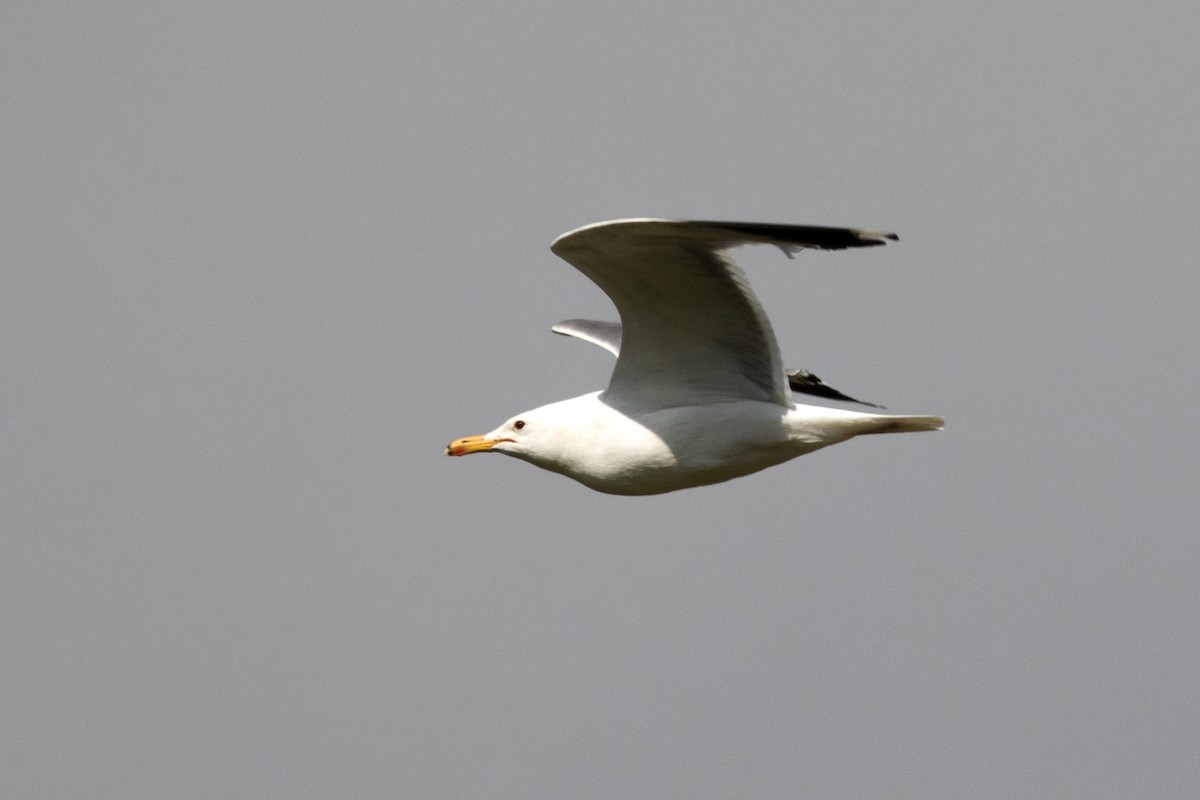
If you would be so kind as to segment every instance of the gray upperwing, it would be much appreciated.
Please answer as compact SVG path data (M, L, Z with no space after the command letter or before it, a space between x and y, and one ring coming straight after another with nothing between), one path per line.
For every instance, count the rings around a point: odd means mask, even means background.
M550 329L556 333L577 338L597 345L609 351L615 356L619 356L622 336L621 323L581 319L570 319L557 323Z
M552 326L552 331L562 335L574 337L598 345L619 357L621 342L621 324L617 322L577 319L570 319L558 323ZM856 399L845 394L824 383L819 377L805 370L786 370L787 378L792 391L819 397L855 403L875 408L885 408L880 405Z

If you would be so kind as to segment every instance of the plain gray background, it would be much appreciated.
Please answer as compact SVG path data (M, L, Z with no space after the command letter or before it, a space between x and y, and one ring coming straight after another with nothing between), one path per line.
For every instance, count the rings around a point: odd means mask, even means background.
M1194 2L1016 3L579 3L223 4L7 3L0 12L1 249L0 795L23 798L1185 798L1200 786L1200 536L1197 511L1197 232L1200 203L1200 11ZM588 222L632 215L863 226L900 232L888 248L784 258L770 247L739 252L774 321L786 361L899 412L944 414L945 433L861 439L728 484L653 498L611 498L509 458L444 459L448 439L486 431L518 411L604 386L613 360L600 349L549 333L562 317L613 317L607 298L547 249L555 235Z

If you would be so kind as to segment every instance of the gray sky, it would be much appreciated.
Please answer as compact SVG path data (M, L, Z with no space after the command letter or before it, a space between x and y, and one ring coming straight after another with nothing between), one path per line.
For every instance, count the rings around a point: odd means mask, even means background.
M0 450L0 795L25 798L1067 798L1191 797L1200 781L1200 538L1197 509L1197 210L1200 206L1200 7L1191 2L1018 3L776 3L242 4L7 4L1 12ZM584 223L631 215L891 228L902 240L886 248L785 258L771 248L741 251L790 363L898 412L944 414L946 433L860 439L735 482L653 498L611 498L509 458L444 459L448 439L489 430L514 412L604 386L613 361L602 350L549 333L562 317L613 318L605 296L547 250L555 235Z

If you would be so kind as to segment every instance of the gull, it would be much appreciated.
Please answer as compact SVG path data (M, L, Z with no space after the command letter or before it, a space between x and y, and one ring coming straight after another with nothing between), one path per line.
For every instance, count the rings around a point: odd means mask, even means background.
M571 478L596 491L620 495L651 495L728 481L863 434L941 430L941 417L864 412L793 403L790 391L858 403L805 370L784 370L773 328L744 273L726 254L732 248L747 244L772 244L790 257L805 249L833 250L883 245L897 235L849 228L645 218L599 222L570 231L553 242L551 250L590 278L614 302L621 321L565 320L551 330L599 345L618 357L607 389L545 405L514 416L488 434L454 439L444 452L449 456L499 452Z

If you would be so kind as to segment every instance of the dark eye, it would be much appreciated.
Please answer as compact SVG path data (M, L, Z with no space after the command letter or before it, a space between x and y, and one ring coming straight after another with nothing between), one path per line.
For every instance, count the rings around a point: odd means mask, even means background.
M526 424L524 420L515 421L513 426L516 430L520 430L524 428Z

